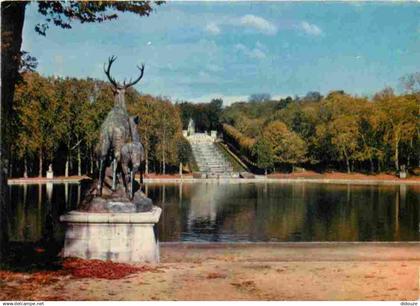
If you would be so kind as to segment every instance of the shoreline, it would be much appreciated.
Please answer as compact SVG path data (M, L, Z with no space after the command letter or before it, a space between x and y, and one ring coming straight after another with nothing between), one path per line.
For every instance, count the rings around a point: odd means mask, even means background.
M66 177L58 176L60 177L55 177L51 179L49 179L45 177L39 177L17 178L9 178L7 181L8 185L30 184L44 184L51 183L55 184L60 183L78 183L85 180L92 180L90 177L86 176L72 176Z
M180 179L158 178L153 178L151 179L144 179L144 183L314 183L337 184L347 184L370 185L420 185L420 180L400 179L391 180L369 179L321 179L299 178L256 178L252 179L238 178L225 178L193 179L195 178L187 179Z
M420 185L420 178L408 179L371 179L365 178L367 179L327 178L308 178L302 177L280 178L267 178L263 177L247 178L218 178L198 179L190 177L178 178L170 178L166 177L162 178L156 177L143 179L145 183L227 183L312 183L335 184L374 185ZM35 178L16 178L8 179L8 185L40 184L44 184L51 183L55 184L64 183L79 183L85 180L89 181L93 180L89 177L85 176L86 177L67 177L69 178L59 177L51 179L33 177Z

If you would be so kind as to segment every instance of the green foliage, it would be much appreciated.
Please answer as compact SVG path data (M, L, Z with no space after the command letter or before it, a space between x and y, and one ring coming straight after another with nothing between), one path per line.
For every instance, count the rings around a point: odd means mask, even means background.
M176 141L177 145L177 153L179 162L186 164L190 163L192 160L192 155L193 155L191 146L189 142L186 138L181 135L180 135Z
M74 156L77 156L78 169L83 164L89 163L93 168L96 157L96 148L99 137L99 129L108 112L113 106L113 95L110 85L101 81L91 79L59 78L45 78L36 73L28 72L23 74L23 82L16 87L14 106L15 115L13 121L15 142L12 148L18 165L22 160L31 161L38 159L39 168L43 169L42 161L53 162L57 158L64 157L68 163L72 163ZM167 99L154 97L147 95L141 95L132 88L126 94L127 109L131 114L139 116L140 120L138 127L147 160L147 167L157 171L164 171L166 166L178 167L180 160L185 161L186 156L178 152L178 142L183 140L181 120L178 108Z
M255 139L248 137L239 131L234 127L230 125L226 124L223 124L223 130L225 138L229 141L233 143L236 147L240 149L242 153L246 155L250 155L252 152L252 148L255 143Z
M306 143L295 133L291 131L287 128L286 124L280 121L273 121L266 126L262 132L262 136L264 140L269 146L272 153L275 161L279 163L288 163L292 164L301 163L306 161L306 156L307 150Z
M60 141L61 136L66 128L64 121L64 115L61 111L61 106L54 93L54 89L53 84L50 79L46 79L35 73L25 73L23 77L23 83L15 90L15 97L14 110L17 116L15 123L16 128L19 130L15 131L16 141L16 152L19 157L41 155L51 159Z
M38 13L46 17L44 22L40 23L35 26L35 31L42 35L45 35L50 23L51 23L64 29L72 29L71 23L77 21L81 23L87 23L102 22L118 18L118 12L130 12L140 16L149 16L153 9L153 5L161 5L164 1L94 1L38 1Z
M273 154L272 148L268 140L263 137L261 137L256 143L254 147L253 148L253 153L257 160L257 165L259 168L266 169L274 167L274 152Z
M217 130L219 127L220 115L222 111L223 99L212 99L210 103L197 103L183 102L176 104L179 109L182 122L183 129L187 129L190 118L194 119L196 131L204 131Z
M248 160L255 162L261 168L265 168L259 158L267 154L265 146L269 144L274 156L274 163L317 165L324 167L342 168L351 171L355 169L374 172L389 169L398 169L402 163L411 168L417 166L419 161L418 153L420 146L420 123L419 119L420 99L416 85L417 79L415 74L402 79L406 85L406 93L396 97L392 89L388 88L378 93L371 99L351 96L340 90L331 92L325 98L316 92L310 92L303 98L289 98L278 101L254 102L239 102L225 108L221 116L225 140L235 147Z
M248 99L249 102L261 102L270 101L271 99L271 95L267 93L259 93L257 94L251 94Z
M182 136L182 128L181 119L178 108L168 100L164 98L147 95L139 96L132 99L127 99L127 107L129 112L139 116L140 122L138 126L140 138L145 150L146 162L146 172L149 171L150 166L154 166L154 171L159 169L163 172L166 172L166 165L177 166L179 162L179 158L177 152L177 142Z

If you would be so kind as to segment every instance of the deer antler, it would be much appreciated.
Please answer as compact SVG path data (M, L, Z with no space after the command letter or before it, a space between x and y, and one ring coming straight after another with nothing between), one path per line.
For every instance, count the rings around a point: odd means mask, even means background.
M117 58L118 57L112 56L108 58L108 65L107 69L104 63L104 71L110 82L114 87L119 88L119 86L115 79L111 77L110 72L111 67L113 63Z
M131 86L135 85L137 83L142 79L144 72L144 64L142 64L140 68L137 64L137 67L140 71L140 76L136 79L133 81L130 79L128 83L126 84L125 80L123 84L123 85L126 89Z

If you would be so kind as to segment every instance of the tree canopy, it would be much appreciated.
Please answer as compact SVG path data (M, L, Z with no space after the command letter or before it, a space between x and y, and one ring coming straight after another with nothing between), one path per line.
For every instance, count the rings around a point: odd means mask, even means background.
M274 165L287 164L301 164L309 167L341 169L350 172L354 170L369 172L388 170L399 170L402 163L410 168L418 166L420 149L419 128L420 92L416 85L416 74L405 77L406 91L396 96L391 88L386 88L374 95L371 99L349 95L341 90L332 91L324 97L319 92L310 92L302 98L298 97L267 101L256 103L237 102L225 108L220 116L225 140L235 147L244 159L254 163L264 169L269 162L261 160L272 154Z

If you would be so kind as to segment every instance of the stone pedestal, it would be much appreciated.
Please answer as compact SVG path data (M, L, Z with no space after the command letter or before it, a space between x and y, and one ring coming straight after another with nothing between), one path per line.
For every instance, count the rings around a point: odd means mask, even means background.
M85 259L91 259L110 260L115 262L138 263L159 263L159 251L158 240L155 234L154 226L159 220L161 212L161 208L154 206L150 212L132 213L95 213L79 211L72 211L67 214L60 217L61 221L67 224L64 249L64 257L77 257Z

